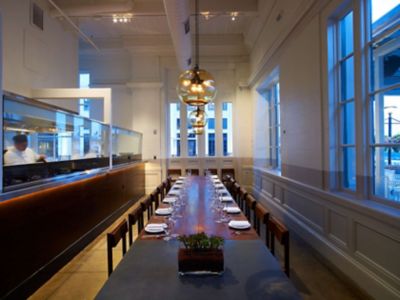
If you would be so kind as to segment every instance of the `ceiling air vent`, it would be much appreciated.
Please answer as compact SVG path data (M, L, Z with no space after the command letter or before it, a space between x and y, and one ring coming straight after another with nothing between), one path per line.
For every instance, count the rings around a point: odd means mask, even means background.
M190 20L189 18L184 22L184 26L185 34L188 34L190 31Z
M32 24L41 30L45 29L44 28L44 13L42 8L34 2L32 2L31 5L31 20Z

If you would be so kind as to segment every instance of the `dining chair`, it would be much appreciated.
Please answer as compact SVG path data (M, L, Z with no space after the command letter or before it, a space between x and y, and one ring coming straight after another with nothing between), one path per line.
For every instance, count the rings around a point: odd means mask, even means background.
M268 222L270 213L269 212L266 208L259 203L255 203L254 214L254 225L253 223L254 228L259 236L261 236L261 224L265 225L265 239L266 245L269 249L269 238L270 240L269 233L269 226L268 228L269 223Z
M138 206L138 207L128 214L128 228L129 232L128 233L129 241L129 245L131 246L133 242L133 227L136 223L137 224L137 228L138 234L139 235L144 226L143 221L143 214L141 206Z
M158 208L161 201L162 201L163 197L161 197L161 193L160 186L156 188L151 194L152 200L153 205L154 203L153 209L157 209Z
M270 248L272 254L275 255L275 238L277 239L280 244L284 247L284 271L288 277L290 276L289 251L289 232L287 228L279 221L276 218L272 217L268 219L268 229L271 235L271 239Z
M153 200L155 204L155 208L157 209L159 205L160 201L162 201L163 200L165 196L165 192L164 183L162 183L156 188L157 194L157 198Z
M245 209L245 199L248 193L243 187L240 187L238 193L238 204L242 211L246 210Z
M173 182L177 180L182 174L181 169L168 169L167 174L167 175L172 178L171 179Z
M151 195L149 196L147 196L140 204L142 209L142 213L148 212L147 213L147 220L150 220L150 218L153 213L152 202L153 204L152 199Z
M218 175L218 169L208 169L210 168L204 170L204 176L208 175L209 174L214 175ZM207 173L208 171L208 174Z
M169 175L165 181L165 189L166 193L164 194L168 194L168 193L172 186L172 179Z
M113 248L115 248L118 244L121 239L122 239L122 255L124 256L126 252L126 235L128 231L128 227L127 222L128 221L124 220L112 231L113 232L107 233L107 251L108 273L109 277L113 271Z
M245 211L244 209L245 214L248 219L250 223L254 224L254 212L256 204L257 203L255 198L252 195L248 194L247 194L244 201L245 207Z
M227 175L232 176L230 177L235 178L235 170L232 168L225 168L221 169L221 178L223 178Z
M239 196L240 186L236 181L233 185L231 192L231 195L237 204L240 206L239 203Z
M192 176L199 176L199 169L186 169L186 173L187 175L190 174Z

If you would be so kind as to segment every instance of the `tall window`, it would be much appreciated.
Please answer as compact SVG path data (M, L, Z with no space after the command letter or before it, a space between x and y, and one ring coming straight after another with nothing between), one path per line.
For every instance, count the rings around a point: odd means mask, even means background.
M181 108L180 103L170 103L169 107L170 119L170 153L171 157L177 157L181 156L181 138L180 140L181 135L180 128L181 130L180 109Z
M400 1L390 0L383 1L371 0L370 5L371 16L370 17L370 39L367 46L370 50L371 59L370 74L370 94L369 96L373 128L373 132L370 144L373 164L373 193L379 197L400 201L400 32L399 28L400 22Z
M354 71L353 18L353 11L350 11L339 20L337 31L337 62L336 66L337 72L337 84L338 88L337 99L337 110L340 124L339 137L339 149L340 177L342 187L347 189L356 190L356 157L355 134L355 109L354 86Z
M281 157L280 153L281 151L280 147L281 143L280 132L280 98L279 83L277 82L271 85L266 92L266 97L268 102L269 138L269 163L272 168L280 169L281 165Z
M205 150L206 156L214 156L216 155L215 142L215 105L214 103L210 103L205 107L208 120L205 130Z
M187 142L188 156L191 157L197 156L198 152L198 138L196 134L194 132L189 120L190 113L195 110L196 110L196 107L192 106L187 106L187 122L188 126L187 135Z
M400 0L359 0L352 2L357 9L349 10L338 18L328 31L328 35L333 42L328 49L328 57L336 75L335 82L330 83L331 91L330 96L335 98L336 105L334 110L337 116L338 123L336 127L337 138L340 187L354 191L363 198L368 197L378 200L386 199L400 201ZM372 179L356 182L356 174L360 174L360 178ZM356 166L356 160L367 162ZM333 26L335 34L331 33ZM364 75L369 74L369 79Z
M233 120L232 103L230 102L223 102L222 105L222 126L223 148L223 156L232 156L233 152Z
M79 113L81 116L89 118L90 116L90 100L85 98L81 98L80 100L79 98ZM90 86L90 74L88 73L80 73L79 80L79 84L80 88L89 88Z

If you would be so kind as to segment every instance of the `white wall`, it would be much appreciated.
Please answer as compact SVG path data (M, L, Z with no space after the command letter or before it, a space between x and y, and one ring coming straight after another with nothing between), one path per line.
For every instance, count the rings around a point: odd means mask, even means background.
M64 27L58 20L51 18L46 12L44 16L44 31L40 30L30 23L30 0L2 0L0 3L0 8L3 12L3 42L4 46L3 53L4 62L3 67L4 76L3 78L4 90L30 97L31 88L64 88L77 87L78 79L78 38L68 27ZM77 101L56 102L69 109L78 110ZM37 1L46 11L48 7L47 1Z
M324 190L323 152L330 150L323 147L324 135L323 130L324 100L323 64L322 55L326 22L323 18L323 6L316 5L305 16L292 32L283 38L283 42L274 49L273 43L267 47L260 41L252 52L251 62L263 61L262 65L251 64L252 68L250 78L258 78L251 87L254 125L253 132L253 141L254 165L250 167L245 166L245 173L253 173L252 180L244 180L244 184L266 205L273 215L284 221L290 230L298 234L327 259L330 264L347 276L375 299L398 299L400 295L400 262L395 254L400 252L400 211L371 201L354 199L349 196ZM275 68L279 68L281 111L282 176L266 168L266 160L268 153L267 106L261 95L256 91ZM331 5L342 2L334 0Z

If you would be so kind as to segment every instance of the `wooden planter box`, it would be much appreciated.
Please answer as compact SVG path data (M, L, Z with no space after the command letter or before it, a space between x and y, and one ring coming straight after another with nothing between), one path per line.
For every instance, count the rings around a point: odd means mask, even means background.
M199 250L197 251L188 249L180 248L178 254L178 270L181 275L189 274L206 275L219 275L223 273L224 269L224 258L222 249L210 250Z

